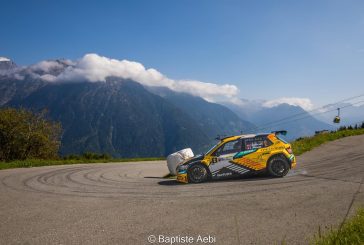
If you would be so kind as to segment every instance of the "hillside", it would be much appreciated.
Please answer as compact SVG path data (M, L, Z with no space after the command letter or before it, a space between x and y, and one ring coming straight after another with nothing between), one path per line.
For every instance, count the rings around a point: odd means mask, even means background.
M233 112L225 106L215 103L209 102L199 97L184 93L175 92L167 88L155 87L150 87L147 89L162 97L172 104L186 112L189 116L193 118L196 122L203 130L209 138L214 139L218 135L227 135L238 134L245 132L254 127L254 124L240 118Z
M187 147L191 147L197 151L204 147L208 142L208 138L189 116L160 97L150 93L139 84L131 81L116 79L110 79L110 81L97 83L82 82L76 83L49 83L22 99L15 97L4 105L15 107L23 107L38 111L43 109L47 109L51 118L61 122L64 130L62 138L61 154L81 153L86 151L105 152L117 157L163 156L180 149Z

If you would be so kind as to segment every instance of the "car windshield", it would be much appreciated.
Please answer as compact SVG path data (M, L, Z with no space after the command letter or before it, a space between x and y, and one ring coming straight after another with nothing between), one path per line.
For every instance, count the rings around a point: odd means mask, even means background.
M213 145L210 149L209 147L209 150L204 154L206 155L210 154L213 149L219 144L219 142L214 144Z

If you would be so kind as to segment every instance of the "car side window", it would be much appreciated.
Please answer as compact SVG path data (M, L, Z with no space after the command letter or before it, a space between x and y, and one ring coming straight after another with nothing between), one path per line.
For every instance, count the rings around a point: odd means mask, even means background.
M231 141L226 143L222 146L216 151L215 155L225 155L240 152L242 147L242 142L239 138L239 140Z
M257 137L248 138L244 140L244 146L245 150L251 150L263 148L272 145L272 142L265 136L255 136Z

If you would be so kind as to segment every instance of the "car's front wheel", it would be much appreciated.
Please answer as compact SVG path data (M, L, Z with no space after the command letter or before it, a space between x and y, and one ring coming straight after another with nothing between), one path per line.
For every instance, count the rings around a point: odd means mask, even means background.
M201 164L193 164L188 170L188 174L187 174L189 182L190 183L201 183L207 180L208 178L208 172L205 166Z
M274 177L282 177L286 175L289 171L290 167L289 168L289 164L286 158L282 156L273 156L269 161L267 169L269 174Z

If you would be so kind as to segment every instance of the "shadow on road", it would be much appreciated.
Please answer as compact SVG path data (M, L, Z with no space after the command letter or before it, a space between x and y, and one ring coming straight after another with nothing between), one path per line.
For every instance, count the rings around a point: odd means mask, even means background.
M276 179L265 175L254 175L252 176L238 177L234 178L217 180L210 180L199 184L210 184L220 182L237 182L256 181L260 181ZM160 185L171 186L186 185L184 184L179 182L174 179L167 179L169 180L164 180L157 183Z
M184 184L177 181L173 179L169 179L171 180L166 180L158 182L159 185L172 186L184 185Z

